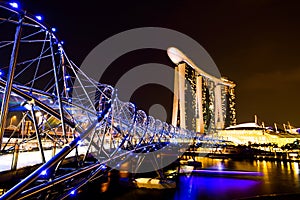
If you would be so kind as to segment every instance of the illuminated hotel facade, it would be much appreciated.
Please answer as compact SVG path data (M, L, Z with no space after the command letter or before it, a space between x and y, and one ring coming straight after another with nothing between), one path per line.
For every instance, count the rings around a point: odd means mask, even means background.
M172 123L174 126L178 126L201 133L213 133L217 131L236 124L235 95L235 83L223 77L219 79L203 76L199 72L189 65L182 63L175 67L174 92Z

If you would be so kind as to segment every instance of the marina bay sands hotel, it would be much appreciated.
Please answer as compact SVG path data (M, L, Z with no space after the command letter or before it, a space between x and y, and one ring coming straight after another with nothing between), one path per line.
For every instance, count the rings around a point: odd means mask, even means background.
M207 73L198 67L186 56L179 50L173 47L168 49L168 54L172 61L176 64L174 78L174 93L172 117L172 125L177 126L201 133L212 133L214 132L236 124L235 97L235 83L225 78L218 78Z

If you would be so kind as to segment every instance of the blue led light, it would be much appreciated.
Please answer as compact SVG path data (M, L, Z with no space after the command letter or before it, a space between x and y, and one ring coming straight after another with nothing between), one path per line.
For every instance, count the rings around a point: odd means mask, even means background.
M10 6L14 8L18 8L19 7L18 3L14 2L9 3Z
M43 170L40 175L45 176L43 175L47 175L47 170Z
M108 168L106 166L102 164L100 167L100 169L105 170Z
M1 72L0 70L0 76L4 75L3 74L2 70Z
M70 99L69 97L68 102L70 102L71 104L72 100L71 97Z
M80 139L77 143L78 146L79 144L79 147L82 143L82 141Z
M35 18L40 21L44 18L43 17L39 15L36 15Z
M77 190L73 190L69 193L72 195L74 195L76 191Z
M52 32L56 32L56 28L52 28L52 30L51 28Z
M70 91L72 89L70 88L66 88L66 91Z
M66 75L65 78L66 79L70 79L72 77L70 75Z

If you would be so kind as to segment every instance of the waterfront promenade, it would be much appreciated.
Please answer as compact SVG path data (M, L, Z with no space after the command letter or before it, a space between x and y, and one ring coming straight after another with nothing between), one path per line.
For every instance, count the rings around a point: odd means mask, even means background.
M19 152L17 163L17 169L19 169L36 165L42 164L42 160L40 151L34 150L30 151ZM9 154L0 155L1 164L0 165L0 173L6 171L10 171L12 166L13 158L14 154L13 153L9 153ZM45 159L46 161L50 160L53 156L61 150L61 148L56 148L55 152L54 153L52 149L44 151ZM81 147L78 148L78 153L80 154L84 154L87 148ZM74 149L67 157L71 157L76 155L76 153Z

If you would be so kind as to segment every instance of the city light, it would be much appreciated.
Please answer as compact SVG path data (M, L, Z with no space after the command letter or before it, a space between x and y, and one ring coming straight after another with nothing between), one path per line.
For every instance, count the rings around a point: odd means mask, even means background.
M44 176L47 175L47 170L43 170L40 175Z
M66 79L70 79L72 77L70 75L66 75L65 77Z
M34 17L36 18L36 19L40 21L43 19L42 16L38 15Z
M42 113L39 111L38 110L35 114L36 117L38 117L42 116Z
M223 170L224 168L224 167L220 162L218 165L218 170Z
M17 118L17 116L15 115L11 117L9 126L13 125L13 123Z
M82 141L80 139L77 143L78 146L82 145Z
M76 191L77 190L73 190L69 193L72 195L74 195Z
M18 3L14 2L9 3L10 6L14 8L18 8L19 7Z
M108 168L103 164L100 166L100 169L105 170Z

